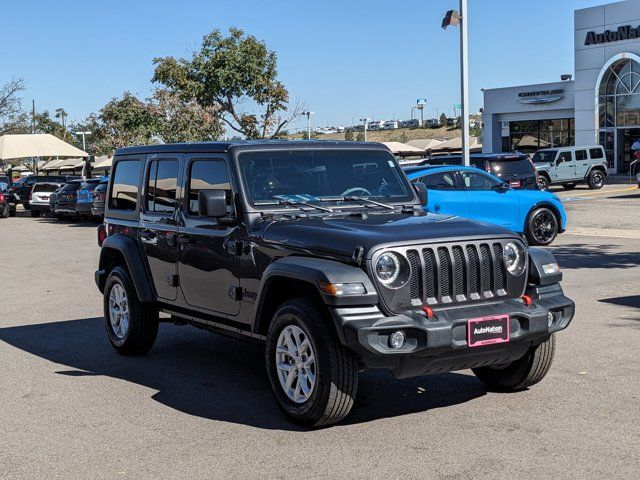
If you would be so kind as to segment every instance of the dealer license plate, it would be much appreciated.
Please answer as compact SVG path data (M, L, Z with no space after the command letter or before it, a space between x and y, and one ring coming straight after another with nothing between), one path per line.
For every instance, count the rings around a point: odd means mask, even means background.
M521 182L518 180L511 180L509 183L512 188L520 188L521 186Z
M471 319L467 320L467 338L469 347L475 347L492 344L509 342L509 328L510 320L509 315L498 315L496 316L490 316Z

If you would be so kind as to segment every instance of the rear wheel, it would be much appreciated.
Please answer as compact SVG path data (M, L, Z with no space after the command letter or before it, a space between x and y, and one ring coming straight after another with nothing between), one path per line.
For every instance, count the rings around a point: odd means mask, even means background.
M472 370L476 377L492 389L503 391L515 391L527 388L541 381L546 375L551 367L555 351L555 338L552 334L547 341L530 348L522 358L506 365L481 367Z
M538 180L538 189L542 191L544 191L548 190L549 186L549 179L544 175L539 175Z
M282 305L274 315L267 337L266 352L266 366L272 389L281 409L295 422L308 426L321 426L337 423L347 415L352 407L357 390L358 376L358 368L355 356L340 344L334 332L330 331L330 319L312 300L302 298L289 301Z
M587 180L587 184L590 189L598 189L602 188L604 184L605 174L600 170L592 170L589 175Z
M141 355L146 353L153 347L158 331L158 311L152 305L141 303L138 299L130 277L127 271L121 267L115 267L110 273L106 281L104 289L104 308L105 324L110 342L117 351L125 355Z
M576 188L577 183L566 183L568 184L563 184L562 187L566 190L572 190Z
M536 209L529 214L526 225L526 237L529 243L533 245L547 245L551 244L558 234L559 228L559 222L555 215L550 209L543 207Z

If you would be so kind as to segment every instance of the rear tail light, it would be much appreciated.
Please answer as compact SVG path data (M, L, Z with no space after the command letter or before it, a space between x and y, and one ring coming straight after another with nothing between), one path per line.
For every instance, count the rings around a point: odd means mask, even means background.
M31 199L32 201L32 198L33 194L31 193L30 192L28 197L30 201Z
M0 193L0 203L4 203L5 201L5 197L3 193Z
M527 158L533 170L535 178L535 182L536 186L538 185L539 177L538 172L530 157L527 156Z
M485 168L487 172L487 173L491 173L491 167L490 162L487 161L485 164Z
M107 231L104 224L100 224L98 227L97 233L98 241L98 245L101 247L104 241L107 237Z

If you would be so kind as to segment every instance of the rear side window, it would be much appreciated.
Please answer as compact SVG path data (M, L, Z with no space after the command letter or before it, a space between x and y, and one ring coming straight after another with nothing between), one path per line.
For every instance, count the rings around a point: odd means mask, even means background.
M65 184L61 191L64 192L71 192L79 190L79 189L81 185L79 182L73 182Z
M589 152L591 159L601 159L604 157L602 149L598 148L591 148L593 149L589 149Z
M200 190L213 189L222 189L227 191L227 195L228 211L231 211L231 189L228 172L226 164L223 160L198 160L191 163L188 186L188 197L189 201L188 208L190 216L198 216L199 208L198 195Z
M53 184L49 184L41 183L39 184L35 184L33 190L35 192L52 192L58 189L60 185Z
M533 174L533 167L527 157L518 157L511 159L503 159L491 160L490 162L492 173L499 175L505 175L503 174L512 175Z
M586 150L576 150L575 152L575 156L576 160L586 160L587 158L587 154Z
M427 189L438 190L455 190L456 186L454 174L453 172L440 172L429 175L426 175L421 178L421 180L427 187Z
M160 160L151 162L147 183L146 194L146 209L148 212L171 213L176 209L176 196L177 182L178 164L177 160Z
M109 206L112 209L125 210L130 211L135 210L137 205L138 183L140 171L140 160L124 160L116 163L113 178L111 196Z

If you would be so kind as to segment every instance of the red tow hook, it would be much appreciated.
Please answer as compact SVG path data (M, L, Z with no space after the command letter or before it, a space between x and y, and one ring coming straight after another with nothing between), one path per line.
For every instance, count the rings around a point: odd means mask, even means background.
M533 300L530 296L525 294L525 295L522 296L521 299L526 306L531 307L533 304Z

